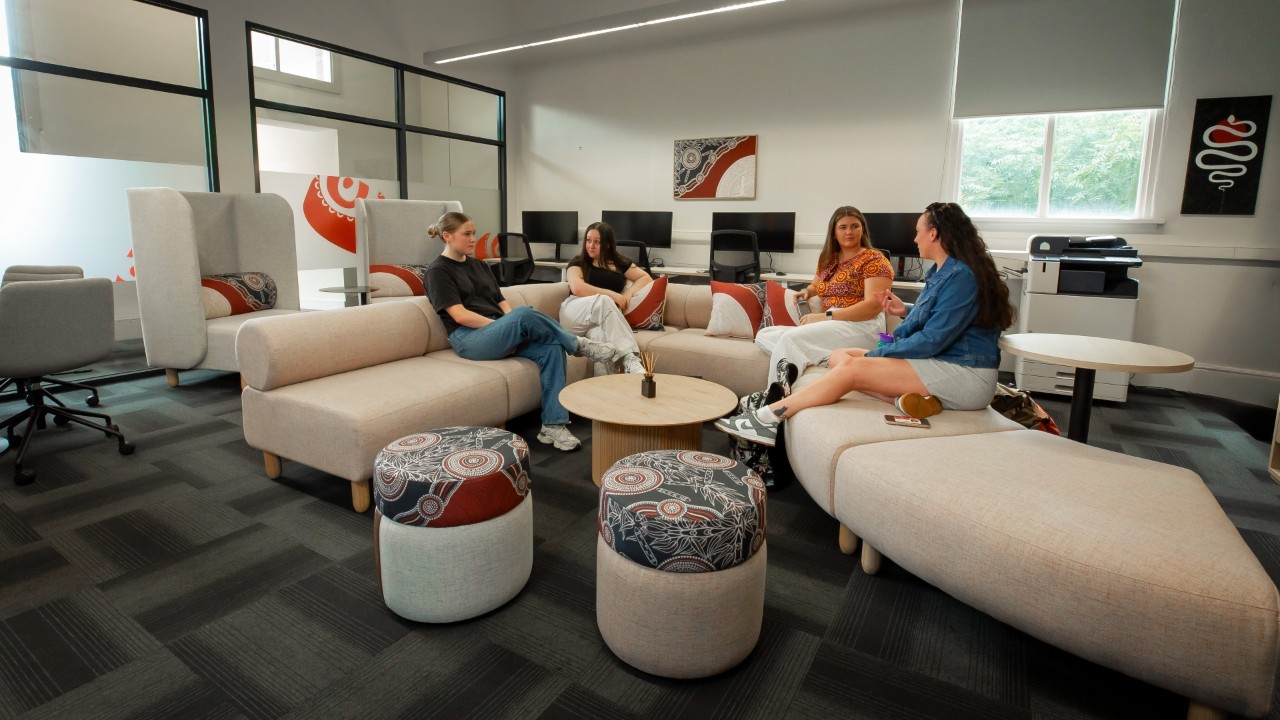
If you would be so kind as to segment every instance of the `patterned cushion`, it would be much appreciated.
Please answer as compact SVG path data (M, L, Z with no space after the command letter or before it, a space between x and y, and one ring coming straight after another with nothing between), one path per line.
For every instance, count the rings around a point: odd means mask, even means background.
M376 264L369 267L369 285L377 289L371 293L371 297L404 297L425 295L425 278L427 269L427 265L394 265Z
M772 326L798 326L801 313L799 306L798 293L771 281L749 284L737 284L712 281L712 311L705 334L753 339L760 329Z
M501 516L517 506L529 490L528 445L524 439L513 433L492 427L449 427L404 437L389 444L376 456L374 469L377 508L385 518L404 525L442 527L469 525Z
M206 319L212 319L270 309L274 308L277 298L277 286L268 274L257 272L221 274L201 276L201 292Z
M662 321L665 303L668 280L667 276L660 276L633 294L624 314L627 321L632 329L643 330L663 330Z
M640 565L670 572L707 572L732 568L750 559L766 540L765 484L753 471L731 459L707 452L669 450L638 453L617 461L602 478L599 513L599 531L606 545Z

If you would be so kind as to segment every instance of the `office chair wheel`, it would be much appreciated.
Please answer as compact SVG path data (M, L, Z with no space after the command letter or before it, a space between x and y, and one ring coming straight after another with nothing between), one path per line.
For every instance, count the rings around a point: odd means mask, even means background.
M29 485L34 482L35 477L35 473L32 471L15 468L14 481L15 485L20 486Z
M126 441L120 440L118 448L120 454L125 456L133 454L136 448L134 444Z
M59 415L54 415L54 421L55 425L61 427L68 425L71 421L67 418Z
M100 404L100 396L96 393L86 400L87 406L92 407L98 407Z

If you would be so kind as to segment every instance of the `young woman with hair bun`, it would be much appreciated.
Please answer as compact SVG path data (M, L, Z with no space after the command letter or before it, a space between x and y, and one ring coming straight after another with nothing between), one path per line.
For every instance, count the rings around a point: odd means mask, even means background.
M557 399L566 382L565 353L586 357L595 362L613 362L620 355L612 345L576 336L567 331L555 320L527 306L514 309L503 296L489 268L475 257L475 223L464 213L448 212L428 229L428 235L442 238L444 246L440 256L427 268L427 297L445 325L450 344L461 357L471 360L494 360L517 356L532 360L538 365L540 374L542 427L536 439L565 452L577 448L581 442L568 430L569 414Z

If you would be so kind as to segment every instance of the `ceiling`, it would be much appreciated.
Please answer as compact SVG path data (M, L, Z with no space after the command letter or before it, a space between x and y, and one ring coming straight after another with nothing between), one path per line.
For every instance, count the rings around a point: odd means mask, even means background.
M487 15L491 20L483 31L473 25L469 33L452 36L467 41L424 48L424 66L444 72L496 69L505 70L577 59L600 53L613 53L768 32L786 26L816 23L833 17L925 0L790 0L746 9L521 50L441 65L435 64L435 60L598 29L721 7L744 0L533 0L528 1L488 0ZM471 11L486 0L472 0Z

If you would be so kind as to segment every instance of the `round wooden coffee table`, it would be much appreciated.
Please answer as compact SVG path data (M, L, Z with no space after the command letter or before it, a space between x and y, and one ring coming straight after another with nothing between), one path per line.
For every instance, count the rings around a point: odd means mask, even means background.
M569 411L592 420L592 480L599 487L601 477L619 459L638 452L667 449L701 450L702 422L719 418L736 408L738 399L730 389L705 380L675 375L655 374L656 398L646 398L641 395L640 385L643 376L639 374L619 374L591 378L566 386L559 395L560 402Z

